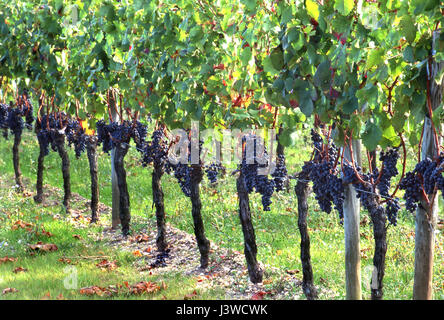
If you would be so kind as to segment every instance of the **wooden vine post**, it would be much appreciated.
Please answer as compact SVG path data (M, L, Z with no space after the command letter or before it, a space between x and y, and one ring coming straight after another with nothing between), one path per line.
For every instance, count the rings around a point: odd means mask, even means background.
M419 205L416 212L415 231L415 265L413 295L413 299L418 300L428 300L433 298L433 273L435 234L438 212L438 197L436 189L433 193L428 195L430 202L429 204L422 200L422 205ZM444 86L444 82L437 84L433 78L444 69L444 62L437 63L433 59L429 65L429 75L427 99L427 110L432 111L438 108L442 101L442 93ZM435 140L434 128L429 114L426 114L425 118L423 138L421 148L421 160L435 158L439 150L439 146L440 142ZM440 31L433 32L433 40L432 51L436 48L439 37Z
M362 300L361 279L361 268L360 245L360 235L359 231L360 221L360 201L356 196L356 192L352 184L344 187L344 194L345 198L343 206L344 216L345 251L345 267L346 289L346 300ZM361 165L361 145L360 140L352 140L353 157L357 165ZM351 162L352 161L352 157L350 148L346 146L344 152L344 158Z

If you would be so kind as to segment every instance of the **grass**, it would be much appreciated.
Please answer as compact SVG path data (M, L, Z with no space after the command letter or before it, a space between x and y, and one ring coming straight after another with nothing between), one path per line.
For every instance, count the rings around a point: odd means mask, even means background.
M262 211L260 197L255 194L251 196L251 205L258 247L258 259L266 266L278 267L284 270L302 269L300 261L300 237L297 225L297 202L293 190L295 181L292 181L290 193L274 194L270 212ZM311 240L311 253L315 284L320 284L335 295L327 298L345 299L344 234L336 213L327 214L321 213L313 195L309 199L310 211L308 223ZM215 187L210 186L206 178L202 184L202 213L207 237L219 245L243 252L243 237L237 210L237 198L234 178L228 175ZM384 299L412 299L414 261L414 217L403 209L399 215L398 226L388 228L387 241L388 245L384 289ZM141 167L139 163L139 153L132 147L126 158L127 181L131 198L131 214L155 220L151 194L151 169ZM165 176L162 180L168 223L192 234L191 202L182 193L174 177ZM30 280L36 292L39 287L51 289L51 284L60 286L64 266L60 266L48 255L40 257L27 258L28 266L43 270L42 275L35 279L17 278L28 276L24 274L3 276L5 265L0 265L3 282L12 281L22 284L24 290ZM361 233L363 297L370 298L370 283L374 245L370 220L366 212L361 211ZM76 161L74 152L70 149L72 191L89 199L90 191L88 163L85 155ZM33 133L24 133L21 148L21 167L23 175L35 182L38 151L38 145ZM435 299L444 299L444 275L443 230L437 232L434 275ZM306 135L301 134L296 148L286 150L289 173L295 173L310 156L311 152ZM99 173L100 201L111 207L110 157L102 153L99 157ZM60 166L61 162L57 154L52 152L45 159L44 183L61 188L63 183ZM53 228L61 238L55 238L61 246L59 251L67 255L74 251L80 250L70 237L68 228L51 221L47 228ZM13 198L0 200L0 206L14 206L23 201L22 213L31 217L43 209L32 203L32 198L11 197ZM0 144L0 167L3 173L12 174L12 142L1 139ZM180 292L176 296L183 297L180 287L188 288L186 282L172 275L167 279L162 279ZM81 278L86 282L99 276L94 268L84 267ZM1 227L0 237L14 243L15 235ZM89 255L106 248L97 248L93 246L87 249ZM128 279L140 279L138 275L128 269ZM63 293L66 298L80 298L77 296ZM9 224L9 219L5 218L1 225ZM214 296L200 298L217 298L217 292ZM321 293L320 299L328 297ZM414 164L409 161L409 169ZM111 277L110 282L118 280ZM172 292L168 298L175 296ZM443 213L441 202L441 218Z

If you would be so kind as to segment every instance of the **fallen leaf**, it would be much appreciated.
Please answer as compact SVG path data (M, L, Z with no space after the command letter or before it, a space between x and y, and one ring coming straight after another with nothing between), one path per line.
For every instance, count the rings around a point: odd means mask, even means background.
M65 258L61 258L59 259L58 260L58 261L64 263L71 264L72 260L71 262L71 259Z
M251 297L251 300L263 300L263 297L266 295L270 294L270 292L260 291L256 293Z
M82 240L82 237L80 235L76 234L75 235L74 233L73 238L80 240Z
M18 267L13 270L14 273L23 272L27 272L28 270L22 267Z
M116 261L111 261L111 262L105 259L103 260L97 264L95 265L98 267L102 269L105 269L109 271L116 269L118 267L116 263Z
M18 290L14 288L7 288L3 290L2 293L4 295L10 293L14 293L18 292Z
M300 272L300 270L296 269L292 269L294 270L286 270L287 273L291 275L292 275L296 274Z
M50 292L49 291L39 300L50 300L51 298Z
M38 251L48 252L51 251L57 251L58 249L58 247L54 244L43 244L40 242L36 244L34 244L28 245L31 250Z
M184 300L189 300L197 296L197 293L195 289L191 294L188 294L184 296Z
M142 281L140 282L135 284L131 286L130 287L129 289L131 294L137 294L150 293L155 292L161 289L156 283L150 282Z
M13 262L17 261L17 258L11 258L7 256L6 256L2 258L0 258L0 266L3 263L9 262Z
M54 235L52 233L47 231L43 229L42 230L42 234L48 237L52 237Z
M142 257L142 253L138 250L136 250L131 253L136 257Z

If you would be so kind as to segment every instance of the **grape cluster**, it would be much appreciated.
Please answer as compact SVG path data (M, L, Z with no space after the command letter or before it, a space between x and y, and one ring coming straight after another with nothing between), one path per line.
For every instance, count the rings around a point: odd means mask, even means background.
M8 135L8 125L6 119L7 121L8 113L8 109L9 109L8 105L0 103L0 129L2 129L4 138L7 139Z
M153 132L151 137L151 141L146 143L141 149L142 155L142 166L146 167L150 164L154 164L162 167L168 172L169 167L168 154L168 147L165 135L163 130L158 129Z
M147 133L147 129L145 125L138 121L134 122L126 120L119 124L118 122L112 122L108 124L103 120L99 120L96 124L98 143L102 145L103 151L108 154L118 143L129 143L132 138L136 144L136 147L141 151L144 145Z
M174 175L178 182L180 186L182 191L185 195L185 196L190 197L191 195L191 173L193 169L190 165L182 163L177 163L177 164L173 166L174 171Z
M205 170L207 177L210 181L213 184L217 183L218 176L221 171L225 170L225 169L220 162L216 162L210 164L205 167Z
M400 189L405 190L404 197L406 204L407 210L413 213L417 208L421 200L423 192L429 195L434 193L435 189L440 190L442 195L444 196L444 179L443 175L444 167L444 153L441 153L437 159L433 160L428 158L418 163L413 171L407 173L400 183Z
M81 154L86 150L87 136L79 121L75 119L70 119L66 128L65 134L69 145L70 146L74 145L75 154L77 159L80 158Z
M180 162L176 164L170 163L169 162L169 166L174 170L174 175L178 182L185 196L190 197L191 195L191 176L193 168L190 164L191 162L191 141L188 140L188 163L182 163ZM202 139L199 142L199 162L201 166L201 154L203 143ZM190 130L187 130L188 135Z
M283 190L285 185L288 180L288 174L285 163L285 157L283 154L279 154L277 158L276 168L272 174L273 179L274 177L275 188L276 192L279 192Z
M66 114L62 112L57 113L52 113L47 115L43 115L37 122L36 125L39 130L37 132L37 136L40 147L43 152L44 156L48 155L50 146L53 151L57 151L56 138L58 135L63 134L66 127L68 126L69 120Z
M247 154L248 146L242 152L242 160L239 168L243 175L246 186L247 192L250 193L254 190L262 196L263 211L270 211L271 197L275 189L275 180L269 178L265 171L266 171L268 160L268 155L264 145L263 144L263 140L255 135L251 134L242 138L242 144L252 143L253 151L251 154ZM263 154L259 154L258 149L259 151L260 146L263 150Z
M27 129L31 130L33 122L34 122L33 109L31 102L28 99L26 95L23 95L18 98L16 107L13 107L11 102L9 107L5 104L1 104L0 109L0 128L4 129L3 133L5 138L7 138L7 129L9 129L14 135L21 136L23 130L26 125ZM24 122L23 117L26 117Z
M382 171L379 182L377 187L381 195L385 196L389 196L390 183L392 178L398 175L398 171L396 167L397 162L399 158L398 148L393 148L386 152L382 151L380 154L380 160L383 164Z
M342 179L338 177L338 172L335 167L338 155L337 148L332 142L324 146L323 139L316 131L312 129L311 134L312 142L314 146L314 155L313 160L306 162L303 167L302 170L307 173L313 184L313 191L315 194L315 198L323 212L330 213L333 207L338 211L340 220L342 223L343 217L343 203L345 198L344 193L344 188Z
M356 172L350 164L344 164L343 169L343 180L344 184L352 184L357 192L357 198L361 199L361 204L370 212L375 210L374 206L377 205L379 209L384 209L378 200L380 195L381 196L386 199L385 213L387 214L388 219L391 224L396 226L397 222L397 215L400 208L399 199L390 197L389 192L391 181L398 173L396 166L399 156L398 148L393 148L386 151L381 151L379 160L383 163L381 172L376 168L370 173L363 173L362 168L358 166L355 168ZM379 197L376 191L373 186L377 182L376 188L379 191ZM357 178L356 171L359 176L360 180Z

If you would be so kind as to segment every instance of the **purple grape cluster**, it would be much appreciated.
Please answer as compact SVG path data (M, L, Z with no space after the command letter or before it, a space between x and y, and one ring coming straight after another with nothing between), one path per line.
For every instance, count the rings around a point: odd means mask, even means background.
M21 136L22 133L25 126L30 130L32 129L32 125L34 121L33 111L33 107L31 103L28 99L26 94L19 97L19 99L16 107L13 107L12 101L8 107L6 104L1 104L0 109L0 128L4 129L4 137L7 138L7 129L9 129L14 135ZM23 117L26 117L24 122Z
M147 129L145 125L138 121L134 122L126 120L121 123L116 122L112 122L108 124L103 120L99 120L96 124L98 143L102 145L103 151L108 154L118 143L125 143L129 144L131 139L136 143L136 147L141 151L144 145L147 133Z
M220 162L215 162L208 165L205 168L205 172L207 176L207 178L211 181L209 182L213 184L217 183L217 181L219 173L225 169Z
M242 172L248 193L250 193L254 190L262 196L263 211L270 211L271 197L275 189L275 180L269 178L268 174L259 174L259 172L260 171L266 171L268 160L268 155L264 145L263 144L263 140L255 135L249 135L242 138L242 143L252 143L253 151L251 154L247 154L248 146L242 153L242 160L239 168ZM261 146L263 149L263 153L261 156L258 151Z
M421 200L423 191L429 195L434 193L435 189L440 190L444 198L444 179L443 175L444 169L444 153L441 153L437 159L433 160L428 158L418 163L413 171L407 173L400 183L400 189L405 190L404 197L406 204L407 210L413 213L417 208Z
M6 119L7 121L8 113L8 109L9 109L8 105L0 103L0 129L2 129L4 138L7 139L8 137L8 125Z
M68 142L68 146L72 146L73 144L75 153L77 159L80 158L81 154L86 150L87 136L84 130L78 120L74 119L70 119L66 128L65 134Z
M274 179L276 192L279 192L283 190L285 185L288 180L288 174L285 162L285 157L283 154L279 154L277 158L276 168L272 174L272 176Z
M168 147L166 139L163 130L158 129L153 132L151 137L151 141L147 142L141 150L142 154L142 166L146 167L150 164L154 164L158 165L163 166L168 162Z
M316 131L312 129L311 134L312 142L314 146L314 155L313 160L306 162L303 167L302 170L307 173L313 184L313 191L315 194L315 199L317 200L321 210L327 213L330 213L333 207L338 211L339 217L342 224L343 217L344 188L342 179L338 177L338 171L334 168L338 157L337 147L331 141L327 146L328 157L322 152L323 148L323 139Z
M387 152L381 151L379 160L383 163L381 177L377 187L381 195L388 196L392 178L398 175L398 171L396 167L399 157L399 153L398 148L394 148L387 151Z
M55 114L43 115L39 121L38 119L36 123L37 129L37 136L40 147L43 152L44 156L49 155L49 145L53 151L57 151L56 140L57 135L63 134L69 122L67 115L63 112Z

